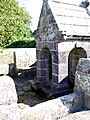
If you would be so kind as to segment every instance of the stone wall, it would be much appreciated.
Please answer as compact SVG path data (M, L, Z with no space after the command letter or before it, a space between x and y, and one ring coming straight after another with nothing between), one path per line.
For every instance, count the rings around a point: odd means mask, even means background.
M75 79L75 91L78 92L82 92L83 94L83 98L84 106L89 109L90 109L90 58L81 58L79 61L76 72Z
M66 40L65 42L62 42L58 44L58 70L59 68L58 77L59 78L58 81L59 82L66 78L68 76L69 70L72 71L70 70L72 66L68 66L72 64L71 63L69 59L70 57L70 55L71 53L73 58L70 59L73 60L74 60L73 65L74 67L75 61L74 59L76 58L74 53L72 55L72 49L73 50L80 48L86 51L86 56L83 57L87 57L90 57L90 42L89 41L85 41L71 40L73 41L69 40L71 41ZM79 56L80 57L82 57L82 56L83 55ZM76 55L78 54L79 55L77 52ZM74 68L73 69L74 71Z
M37 30L36 39L37 59L37 79L42 79L43 81L49 78L50 77L43 75L42 77L42 72L41 74L42 69L40 65L44 60L40 58L40 56L44 48L48 48L50 51L52 58L51 56L52 62L52 82L55 83L60 83L62 80L67 78L68 74L68 58L71 51L76 47L76 48L80 48L80 47L86 51L87 55L87 57L90 56L90 42L88 40L84 40L84 37L82 42L77 36L77 39L73 37L74 38L65 40L62 35L62 32L58 31L58 27L52 12L47 2L43 2L43 6L41 12L40 19L39 17L39 22ZM46 67L44 70L48 71L48 66L46 70ZM75 70L74 71L73 76L75 72Z
M47 0L44 0L43 3L40 16L38 25L36 35L36 42L37 60L37 79L41 85L42 86L46 87L48 86L47 83L50 84L55 85L55 87L59 85L63 86L65 82L68 82L66 86L67 86L69 82L69 86L68 87L72 88L74 87L73 82L74 84L76 68L79 58L83 58L88 57L90 56L90 44L89 40L84 37L82 39L78 36L67 36L67 38L65 38L63 32L59 30L59 28L55 19L54 14L51 10ZM72 50L75 50L73 53ZM51 62L49 61L50 59L51 61ZM51 69L51 73L50 71ZM51 55L48 55L49 54Z
M39 82L43 84L45 81L45 86L47 82L46 82L47 80L49 84L49 79L52 79L53 82L57 83L57 77L55 73L55 71L57 72L56 68L58 65L58 57L57 59L58 50L57 45L61 38L61 33L62 32L58 31L58 26L57 26L55 18L54 19L53 14L47 2L45 1L44 1L42 6L41 13L39 20L37 31L36 40L37 58L37 79L41 81ZM44 55L47 53L43 50L46 49L48 49L48 51L51 55L51 59L50 57L52 63L51 72L50 71L48 66L50 65L51 66L48 62L46 63L49 59L45 56ZM47 64L42 70L41 64L43 64L45 63ZM43 58L41 58L42 55L43 56L45 57ZM45 59L46 59L48 60L45 61ZM51 73L52 71L52 75Z
M0 53L0 75L1 75L5 74L3 75L9 74L11 76L15 75L16 73L17 75L17 69L29 68L31 66L36 63L36 49L34 48L18 48L14 49L4 49L2 50L1 48Z
M17 67L17 68L24 67L28 67L35 63L36 61L36 49L34 48L14 48L16 49L11 48L13 49L8 49L0 50L0 64L8 64L15 63Z
M15 52L16 60L16 64L17 68L28 67L29 67L35 63L36 61L36 48L18 48L16 49L11 49Z

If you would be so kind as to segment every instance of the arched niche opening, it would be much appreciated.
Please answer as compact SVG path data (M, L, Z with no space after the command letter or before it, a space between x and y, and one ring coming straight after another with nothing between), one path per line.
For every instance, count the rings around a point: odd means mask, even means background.
M85 50L81 47L75 47L74 50L73 48L69 54L68 61L68 82L71 89L75 89L74 88L75 74L77 65L80 58L86 58L87 56L87 54Z
M47 73L42 75L45 75L41 77L45 77L48 82L48 84L51 82L52 78L52 58L50 50L46 47L47 48L44 48L42 49L40 57L41 57L41 68L42 72L44 72ZM45 71L43 71L43 70L44 70Z

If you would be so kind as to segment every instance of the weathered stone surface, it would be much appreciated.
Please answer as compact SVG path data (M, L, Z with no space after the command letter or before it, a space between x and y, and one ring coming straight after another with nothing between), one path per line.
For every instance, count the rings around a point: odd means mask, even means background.
M63 2L58 1L60 0L52 1L51 0L47 2L44 0L46 2L43 2L41 12L37 29L36 33L37 51L37 62L38 60L37 67L38 65L37 72L37 78L41 83L40 79L43 79L43 76L47 76L46 77L48 83L50 78L52 82L60 84L63 79L63 82L66 78L69 85L70 89L74 89L74 85L75 75L77 65L79 58L86 57L90 56L90 52L89 51L87 55L87 50L88 52L90 48L90 44L88 36L87 38L83 33L81 36L83 35L82 40L81 38L77 31L77 30L73 32L70 27L69 27L65 24L63 24L63 21L64 20L66 15L65 16L61 15L64 12L60 12L62 13L60 15L58 9L62 8L64 7L60 7L59 4L64 6ZM43 74L39 71L41 70L42 72L43 68L43 65L45 69L45 64L42 65L42 60L44 64L45 60L45 55L48 55L48 53L44 52L42 54L43 49L44 49L47 48L49 52L50 50L51 57L48 57L47 60L50 61L51 59L51 65L49 61L46 66L47 70L47 73ZM71 21L64 21L66 23L68 23ZM68 13L67 9L65 13L65 14ZM74 29L77 29L75 28L77 27L73 26ZM60 17L62 19L57 19ZM70 79L67 79L67 75L68 77ZM68 32L71 32L69 35ZM50 72L49 70L51 70L51 74ZM64 9L60 10L63 11L63 10ZM78 36L76 34L77 32ZM59 27L62 26L64 27ZM54 5L55 3L55 7ZM74 5L73 7L75 7ZM68 17L70 17L69 15ZM60 22L61 20L62 22ZM67 24L69 25L71 24ZM51 79L50 77L51 75ZM79 11L78 12L79 14ZM73 33L75 34L72 34Z
M0 64L14 64L12 63L16 64L17 68L25 67L30 66L36 62L36 48L17 48L13 49L6 49L1 51L0 49Z
M80 109L83 105L83 94L79 93L75 93L74 91L74 93L67 95L66 95L62 97L60 97L60 98L64 105L68 108L70 112L74 112Z
M17 68L28 67L35 63L36 61L36 48L20 48L22 49L16 48L18 49L13 49L14 52L15 50L16 58L16 64Z
M67 63L60 63L59 66L59 75L62 75L68 73L68 67Z
M35 106L30 109L24 109L26 110L22 112L21 115L21 120L28 120L26 119L31 120L54 120L58 117L60 116L61 117L66 116L68 113L69 112L66 106L65 107L59 98L55 100L52 100L39 104Z
M58 51L53 51L52 56L52 62L58 64Z
M81 92L80 91L84 93L84 97L83 95L84 101L84 106L88 108L89 110L90 108L90 71L89 73L90 69L90 58L81 58L78 63L78 64L75 77L75 91Z
M17 104L17 96L15 88L15 85L13 79L8 76L1 76L0 79L0 120L19 120L19 110Z
M65 115L65 117L58 117L54 119L54 118L51 118L51 119L50 118L49 119L47 117L46 118L43 117L43 118L38 119L39 118L33 117L33 119L32 120L89 120L90 119L90 111L82 111L82 112L76 112L76 113L72 113L72 114ZM20 120L31 120L30 118L30 112L31 112L32 108L29 107L28 106L24 106L23 108L21 108L22 110L20 110ZM23 108L25 108L23 109ZM35 115L36 115L36 114ZM47 114L46 114L47 115ZM32 115L31 116L32 116Z
M17 95L14 82L13 79L8 76L1 76L0 79L0 105L10 105L14 103L17 103Z
M31 120L57 120L59 118L65 117L67 115L71 112L76 110L80 108L81 106L81 102L82 96L80 94L75 93L61 97L51 100L48 101L37 105L33 107L29 108L27 108L23 109L23 111L21 110L20 114L21 118L21 120L28 120L26 119Z
M20 120L19 115L19 109L17 105L18 104L14 104L10 105L0 105L0 120Z
M17 71L16 64L14 63L10 63L9 65L9 69L8 72L9 70L9 75L12 76L17 75Z
M58 83L58 75L52 74L52 82L57 83Z
M89 120L90 118L90 111L82 111L84 112L79 112L71 114L65 117L58 119L59 120Z
M77 71L79 71L83 73L90 74L90 58L81 58L79 61L77 68Z
M86 92L83 98L84 98L84 107L88 108L89 110L90 108L90 93L89 96Z
M57 76L58 74L58 68L59 68L58 64L52 64L52 73L56 74Z
M67 51L63 52L59 52L58 54L58 57L59 61L58 62L59 64L63 63L67 63L68 59L67 61L69 53L68 51L66 52Z

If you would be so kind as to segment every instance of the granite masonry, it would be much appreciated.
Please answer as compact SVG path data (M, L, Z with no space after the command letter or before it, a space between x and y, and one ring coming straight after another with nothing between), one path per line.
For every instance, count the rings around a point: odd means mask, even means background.
M74 91L78 93L78 92L81 93L82 93L83 97L82 101L83 99L83 106L89 109L90 109L90 58L81 58L78 63L77 70L76 68L75 82L75 86Z
M43 2L40 16L36 33L36 47L37 67L37 76L36 74L35 84L42 88L48 95L48 91L49 95L57 91L56 93L61 91L62 94L63 90L69 90L74 88L75 74L77 65L80 58L86 58L90 56L90 17L87 13L86 9L80 6L81 0L77 2L68 0L69 1L63 0L65 1L59 0L43 0Z
M13 79L8 76L0 76L0 120L19 120L19 109L17 103L17 98L18 100L17 95L14 82Z

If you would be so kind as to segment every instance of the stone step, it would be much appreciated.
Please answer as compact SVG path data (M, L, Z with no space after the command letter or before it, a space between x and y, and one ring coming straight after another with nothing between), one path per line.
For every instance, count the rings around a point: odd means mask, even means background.
M43 87L45 86L40 86L40 83L37 81L33 80L29 80L29 81L31 84L32 88L36 89L34 90L42 89L42 90L46 95L47 93L47 96L48 98L59 97L70 93L74 91L73 90L69 88L68 84L66 83L61 84L55 83L50 83L50 85L46 87L47 86Z
M56 89L48 89L43 87L42 90L46 93L48 98L56 98L61 96L66 95L73 92L73 89L68 89L70 88L65 89L67 88L59 90L55 88Z

